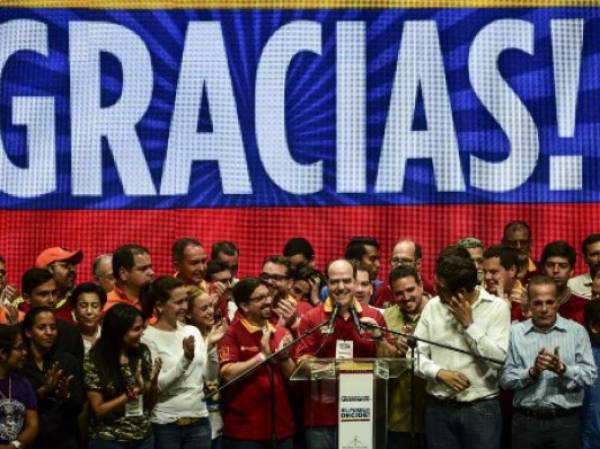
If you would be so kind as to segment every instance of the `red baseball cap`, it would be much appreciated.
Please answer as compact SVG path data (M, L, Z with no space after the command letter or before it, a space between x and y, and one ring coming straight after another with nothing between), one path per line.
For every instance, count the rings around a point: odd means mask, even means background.
M75 265L80 263L83 258L83 254L81 250L75 251L72 252L60 247L54 247L45 249L37 258L35 265L38 268L45 268L52 263L57 262L69 262Z

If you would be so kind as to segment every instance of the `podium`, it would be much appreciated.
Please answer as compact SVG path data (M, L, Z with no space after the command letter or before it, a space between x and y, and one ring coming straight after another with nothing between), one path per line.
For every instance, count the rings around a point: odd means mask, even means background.
M381 449L387 447L388 380L401 376L412 369L412 360L401 358L378 358L346 359L316 358L302 361L290 377L290 381L307 383L303 391L309 393L305 398L305 412L306 425L337 425L337 449Z

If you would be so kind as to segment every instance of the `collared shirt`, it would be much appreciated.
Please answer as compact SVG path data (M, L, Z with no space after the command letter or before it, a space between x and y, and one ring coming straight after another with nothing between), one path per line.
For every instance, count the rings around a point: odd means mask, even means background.
M506 363L502 370L501 381L502 388L515 390L513 406L537 410L560 409L569 409L581 406L585 387L590 386L596 377L596 368L593 358L590 341L586 330L577 323L557 315L556 323L546 331L536 328L531 319L512 325L509 349ZM541 347L553 353L555 347L559 347L559 357L566 367L566 371L561 375L545 369L535 380L529 374L529 369L533 366Z
M274 426L277 439L287 438L294 434L293 414L289 400L286 382L279 363L271 364L267 363L257 369L250 375L223 391L222 397L223 411L223 435L228 438L256 441L270 440L272 427ZM225 336L217 343L221 370L227 364L246 361L254 357L261 351L260 342L263 335L263 329L253 325L243 317L230 325ZM266 323L273 331L269 346L273 352L279 347L284 336L290 334L287 329ZM275 407L275 416L272 416L272 407ZM273 390L275 398L271 398ZM274 385L272 390L271 378Z
M109 292L107 296L107 301L103 309L103 312L106 313L109 309L115 305L120 303L124 303L135 307L139 310L141 310L141 304L138 298L130 299L124 291L115 285L112 291Z
M591 294L592 280L589 272L572 278L568 281L567 285L571 290L575 294L587 299L591 299Z
M593 386L586 389L583 405L582 418L582 444L581 449L591 449L598 448L597 444L600 442L600 380L597 378ZM600 346L593 344L592 349L596 367L600 366Z
M395 379L390 379L389 383L388 410L388 429L395 432L411 432L411 412L413 408L411 398L411 373L407 372ZM402 332L403 326L408 325L416 327L421 315L420 313L412 315L404 313L397 303L396 304L384 310L384 317L388 328L392 330ZM424 433L425 388L425 381L420 378L415 378L415 431L419 433Z
M510 323L510 310L505 301L490 294L481 288L477 288L479 295L477 299L472 305L473 323L465 329L452 314L448 306L442 302L438 296L428 302L422 313L414 335L434 342L438 342L483 356L504 361L508 347ZM442 399L451 399L464 402L468 402L498 394L498 372L501 365L479 359L473 356L457 352L419 341L417 348L417 373L427 380L427 393ZM440 369L459 371L470 380L470 387L458 393L435 378Z

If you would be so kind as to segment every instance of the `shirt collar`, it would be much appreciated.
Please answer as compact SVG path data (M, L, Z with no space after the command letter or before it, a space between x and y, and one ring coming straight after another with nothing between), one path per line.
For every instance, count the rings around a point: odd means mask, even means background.
M263 328L255 325L249 322L246 318L242 317L241 317L240 321L241 323L247 331L251 334L261 331L262 333ZM275 328L268 320L266 325L273 333L275 330Z
M566 319L557 314L557 317L555 322L550 328L546 330L542 330L538 328L533 324L533 320L531 318L524 323L526 328L525 330L525 334L529 333L535 330L536 331L544 333L549 333L555 330L563 332L567 332L567 323Z
M328 296L323 305L323 308L326 313L331 313L333 309L333 300ZM360 302L355 299L353 299L353 305L355 309L358 313L362 313L363 309L361 304L360 303Z

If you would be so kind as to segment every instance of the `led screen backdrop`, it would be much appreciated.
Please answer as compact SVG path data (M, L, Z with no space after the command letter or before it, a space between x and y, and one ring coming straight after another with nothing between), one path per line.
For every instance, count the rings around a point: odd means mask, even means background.
M482 1L233 2L53 1L0 1L0 199L1 253L7 257L13 282L43 248L56 245L85 250L83 278L87 277L92 256L133 240L150 248L158 273L170 272L169 247L176 238L192 234L207 245L224 238L240 244L242 274L254 273L264 255L280 252L287 237L303 235L315 244L319 265L340 254L350 235L373 235L381 241L386 259L394 239L409 236L423 243L426 269L430 270L435 251L465 235L477 235L488 245L499 240L503 224L516 217L532 223L535 252L550 239L565 238L575 245L595 227L599 210L600 78L600 10L594 2Z

